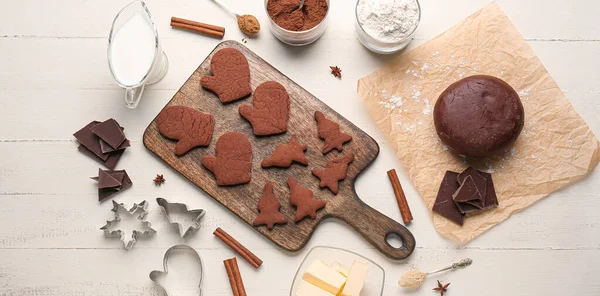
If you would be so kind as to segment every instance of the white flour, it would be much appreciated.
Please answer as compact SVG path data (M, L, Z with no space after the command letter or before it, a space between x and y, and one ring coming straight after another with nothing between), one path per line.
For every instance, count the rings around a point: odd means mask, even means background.
M416 0L360 0L357 9L357 14L358 20L367 34L379 40L386 42L393 42L401 40L410 35L418 24L419 18L419 7Z

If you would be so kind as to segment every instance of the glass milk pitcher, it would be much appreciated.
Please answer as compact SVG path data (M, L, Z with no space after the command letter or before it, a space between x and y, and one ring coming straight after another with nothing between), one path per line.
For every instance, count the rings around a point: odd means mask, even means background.
M127 107L132 109L137 107L143 93L145 86L158 82L164 77L168 69L168 60L161 47L156 26L146 5L143 1L134 1L121 10L114 19L110 32L108 50L108 59L110 70L117 84L125 89L125 99Z

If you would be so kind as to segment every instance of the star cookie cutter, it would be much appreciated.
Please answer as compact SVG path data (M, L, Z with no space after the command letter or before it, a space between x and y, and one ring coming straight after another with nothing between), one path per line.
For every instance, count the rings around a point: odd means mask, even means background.
M105 237L110 238L119 238L123 243L124 248L127 250L131 250L137 241L138 236L149 236L155 234L157 231L151 228L151 223L145 220L148 213L147 211L148 203L145 201L143 201L139 204L134 203L134 205L128 211L125 207L123 203L118 203L113 200L113 208L110 210L114 212L114 219L110 221L107 221L105 225L101 228L104 232ZM147 229L146 231L133 230L131 237L132 238L126 241L125 232L118 229L113 231L109 230L114 224L118 223L121 219L118 212L120 208L129 213L129 215L134 215L138 214L138 218Z
M170 203L163 198L157 198L156 200L159 205L163 208L165 215L170 224L176 225L180 234L181 238L185 239L191 234L200 228L200 221L203 217L205 215L206 211L202 209L198 209L190 210L186 204L178 203ZM180 223L177 222L172 219L171 214L175 212L182 213L187 213L195 215L194 219L192 221L193 224L191 225L184 231L184 226Z
M163 266L164 272L162 271L154 270L150 272L149 277L155 283L164 291L166 295L171 295L163 285L161 285L159 278L164 275L168 275L168 265L169 257L174 251L179 250L191 250L200 267L200 276L198 288L199 288L199 296L202 296L202 285L203 281L204 269L202 258L196 250L189 246L184 244L178 244L180 245L175 245L168 249L165 254L163 260Z

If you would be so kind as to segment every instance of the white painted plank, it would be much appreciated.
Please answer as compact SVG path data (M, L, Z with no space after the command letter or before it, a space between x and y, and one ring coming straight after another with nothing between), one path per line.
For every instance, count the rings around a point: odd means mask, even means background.
M118 11L127 4L130 0L106 1L86 1L68 0L50 1L22 0L17 2L13 1L9 8L0 10L0 36L89 37L107 37L112 20ZM548 5L547 1L541 0L522 1L518 0L498 0L499 5L517 26L524 36L531 39L572 40L600 40L600 29L595 21L596 12L600 10L600 4L595 1L582 2L561 0ZM236 27L235 19L208 0L188 1L182 0L170 1L146 0L148 5L157 23L159 31L164 38L183 38L190 34L170 30L169 25L170 16L177 16L223 26L227 28L226 38L240 40L241 36ZM492 1L486 0L427 1L421 1L423 13L422 20L417 36L428 40ZM325 37L338 36L349 36L354 30L354 8L356 1L332 1L331 24ZM250 13L256 15L263 26L262 38L273 40L267 29L268 19L261 0L252 1L229 1L240 13Z
M576 250L562 251L540 250L533 251L513 250L457 252L453 250L418 250L407 265L400 266L373 256L373 251L350 248L380 263L386 270L384 295L433 295L431 291L437 279L450 284L448 295L532 296L536 295L574 295L595 296L600 288L600 284L597 280L600 275L600 253L592 251ZM0 286L5 296L26 295L62 296L83 295L161 295L148 277L149 271L162 268L162 258L165 248L135 249L129 252L118 250L0 250L0 258L6 258L0 270ZM282 256L276 252L264 254L265 264L257 271L243 262L239 262L241 272L248 295L287 295L296 269L305 252L298 257ZM231 295L222 261L234 255L227 249L197 249L205 261L204 295ZM428 278L421 289L416 291L404 290L395 283L400 275L412 267L427 271L439 268L467 256L474 260L474 264L466 269L437 275Z
M0 116L5 124L0 127L0 140L21 139L71 139L71 135L77 128L94 119L114 117L128 129L131 139L138 140L146 126L213 48L214 44L206 44L188 40L171 42L165 46L170 55L171 68L164 80L148 88L139 108L133 111L125 108L123 101L123 91L118 88L110 76L107 66L103 41L91 39L44 40L32 39L14 39L0 43L0 53L11 54L11 60L0 69ZM250 48L265 56L266 60L349 119L372 135L377 136L377 130L356 92L356 81L381 66L387 60L374 55L363 55L366 51L356 40L340 40L339 53L332 42L324 40L302 51L269 51L269 46L249 43ZM600 59L600 43L573 43L531 42L533 48L539 55L551 74L595 133L600 135L600 122L595 120L600 108L600 86L597 82L600 78ZM344 77L340 81L330 75L328 65L338 65L343 69ZM304 67L297 67L290 59L301 59ZM357 56L363 56L360 63L350 62ZM73 68L64 65L84 65ZM310 75L306 75L306 69L311 69ZM314 57L305 61L304 56ZM42 53L37 48L46 48ZM42 121L53 124L38 124ZM70 48L81 48L74 52Z
M17 228L0 228L0 239L3 245L15 247L108 247L97 229L110 215L110 202L98 204L95 192L95 182L87 178L97 174L97 164L76 151L74 142L12 142L0 144L0 155L16 155L0 159L0 186L3 194L0 198L0 225L11 225L14 220L19 221ZM470 244L466 248L542 248L597 249L600 244L600 224L597 217L600 205L596 202L600 173L595 170L589 177L535 205L498 226ZM156 214L160 213L154 201L157 196L189 203L193 206L207 209L207 234L217 226L239 230L252 241L260 237L240 220L171 169L155 158L138 142L134 142L124 156L118 167L127 169L135 185L114 198L118 201L130 204L146 199L150 201ZM387 149L357 182L357 194L366 202L385 214L400 222L400 215L390 186L385 174L388 169L399 166L393 154ZM415 219L410 228L421 247L457 247L439 236L434 230L424 204L402 173L401 180L404 185ZM322 244L334 244L339 241L370 247L367 243L341 223L334 222L321 225L314 238ZM167 182L163 187L155 187L151 181L157 172L165 175ZM37 233L39 221L47 221L43 226L47 233ZM28 214L33 208L44 209L37 215ZM165 223L162 217L151 219L160 225ZM158 238L155 243L169 245ZM259 239L257 243L262 244L265 240Z

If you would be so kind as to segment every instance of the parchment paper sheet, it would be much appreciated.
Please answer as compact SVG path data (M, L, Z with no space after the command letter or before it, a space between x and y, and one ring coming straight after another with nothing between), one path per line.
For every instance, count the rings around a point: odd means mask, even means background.
M576 112L535 54L507 17L496 4L492 3L467 18L444 33L410 52L397 58L375 72L359 80L358 91L366 104L370 113L395 149L397 155L414 185L424 200L432 216L435 228L442 235L460 243L468 242L484 232L551 193L579 179L595 167L600 158L599 142L586 124ZM525 110L525 128L515 144L503 157L469 162L450 153L438 139L433 122L432 111L439 94L449 85L463 77L476 74L486 74L498 77L509 83L520 94ZM500 204L498 208L467 218L462 228L431 211L445 170L460 171L470 165L492 173Z

